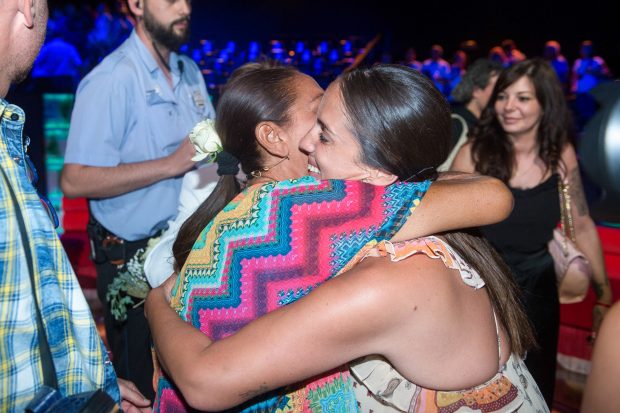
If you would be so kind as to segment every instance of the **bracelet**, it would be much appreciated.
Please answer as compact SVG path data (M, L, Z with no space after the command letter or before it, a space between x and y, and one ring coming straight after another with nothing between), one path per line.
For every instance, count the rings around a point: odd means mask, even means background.
M597 306L601 306L606 308L610 308L611 306L611 304L601 303L603 302L597 302L593 305Z

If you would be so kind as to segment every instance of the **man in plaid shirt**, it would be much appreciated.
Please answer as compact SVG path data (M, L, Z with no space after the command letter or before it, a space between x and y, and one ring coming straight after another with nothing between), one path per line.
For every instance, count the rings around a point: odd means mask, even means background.
M11 83L22 80L28 73L44 39L48 13L46 0L0 0L0 321L0 411L22 411L43 383L43 374L37 322L37 303L41 313L41 319L57 376L58 389L63 396L102 388L123 407L127 411L146 409L148 403L130 382L118 381L93 321L91 313L50 218L54 216L53 210L37 192L31 182L36 174L26 152L29 141L22 136L25 114L22 109L4 100Z

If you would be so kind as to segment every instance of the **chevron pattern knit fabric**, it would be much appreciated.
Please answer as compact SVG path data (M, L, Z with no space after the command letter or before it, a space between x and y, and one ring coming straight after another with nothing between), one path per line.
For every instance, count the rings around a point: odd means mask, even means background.
M310 177L251 186L230 202L203 231L197 239L177 282L171 304L184 320L191 323L215 341L236 332L246 324L266 313L295 301L323 282L350 268L362 259L365 253L383 239L389 239L397 232L429 188L430 181L414 183L397 183L384 188L355 181L333 180L318 181ZM347 368L343 367L323 376L292 388L271 393L234 410L251 412L266 411L288 412L293 411L353 411L357 409ZM185 411L184 404L170 382L162 375L159 379L155 411Z

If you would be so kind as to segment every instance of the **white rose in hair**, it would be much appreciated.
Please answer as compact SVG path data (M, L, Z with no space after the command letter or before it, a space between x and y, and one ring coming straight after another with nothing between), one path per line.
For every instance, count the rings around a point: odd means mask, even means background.
M221 141L214 127L214 120L210 119L205 119L196 125L189 134L189 138L196 150L196 154L192 159L193 161L198 162L208 158L210 163L216 158L217 154L223 150Z

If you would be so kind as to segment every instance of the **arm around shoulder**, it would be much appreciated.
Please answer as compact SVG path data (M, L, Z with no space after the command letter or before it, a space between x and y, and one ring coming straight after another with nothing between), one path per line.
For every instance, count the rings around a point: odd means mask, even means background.
M498 179L488 176L472 174L452 174L448 173L445 178L441 178L431 186L419 206L415 209L410 217L393 239L393 241L405 240L446 231L488 225L500 222L508 217L512 211L514 199L508 187Z
M252 322L236 333L224 339L214 342L190 325L182 321L167 304L160 288L152 290L147 299L146 310L156 349L165 369L171 376L191 406L202 410L214 410L230 408L265 392L321 374L360 356L378 353L380 340L386 341L381 334L386 325L395 324L389 307L377 314L374 309L388 307L386 301L391 298L383 289L369 287L369 281L379 274L365 267L363 263L351 271L327 282L302 299L268 314ZM391 306L397 310L401 306Z

